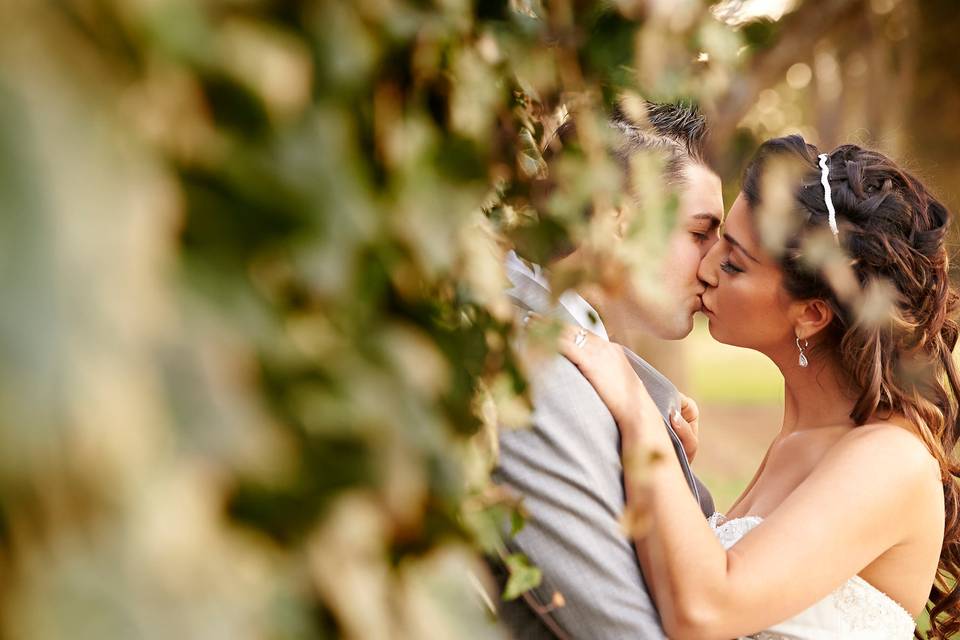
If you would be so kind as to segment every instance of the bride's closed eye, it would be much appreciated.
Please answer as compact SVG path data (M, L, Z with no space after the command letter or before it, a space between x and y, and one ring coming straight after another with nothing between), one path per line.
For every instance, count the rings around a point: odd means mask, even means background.
M744 270L732 263L728 257L721 262L720 267L724 272L731 274L743 273Z

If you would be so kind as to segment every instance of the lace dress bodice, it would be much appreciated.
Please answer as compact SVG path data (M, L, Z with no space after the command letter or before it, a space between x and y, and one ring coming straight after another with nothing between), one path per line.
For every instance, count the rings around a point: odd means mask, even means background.
M755 640L911 640L915 626L914 618L897 602L858 576L854 576L824 599L786 621L746 637ZM721 513L714 513L708 521L724 548L729 549L753 528L762 523L762 517L749 516L727 520Z

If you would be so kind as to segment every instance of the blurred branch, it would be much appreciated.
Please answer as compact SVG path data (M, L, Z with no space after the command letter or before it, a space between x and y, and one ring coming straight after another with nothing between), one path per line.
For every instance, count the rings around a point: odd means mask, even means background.
M871 34L869 48L869 73L867 108L865 123L873 142L880 145L886 153L897 156L902 153L904 145L904 132L899 125L906 121L911 99L915 91L918 57L916 32L919 20L918 8L914 2L905 2L897 7L899 27L910 35L892 41L883 33L886 22L880 16L872 15L868 18Z
M863 0L824 0L815 2L810 1L802 3L796 11L784 17L780 25L780 36L773 45L755 56L747 67L732 83L726 94L716 105L716 112L712 118L713 143L716 149L726 149L739 123L753 105L762 90L775 84L784 74L789 67L811 52L818 41L825 36L840 29L851 19L855 19L864 11L870 10Z

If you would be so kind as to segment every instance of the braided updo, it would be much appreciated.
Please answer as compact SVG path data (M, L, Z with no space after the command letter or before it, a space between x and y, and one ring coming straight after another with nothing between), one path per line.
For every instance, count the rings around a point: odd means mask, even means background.
M823 299L835 312L821 345L837 354L856 401L850 417L859 426L878 415L902 414L915 424L926 445L939 462L944 489L946 514L944 539L937 576L928 605L932 628L927 637L946 639L960 630L960 491L956 479L960 477L960 468L954 455L960 432L958 413L960 378L952 356L960 330L955 318L959 298L949 281L949 262L945 242L951 215L921 182L881 153L845 144L828 153L829 185L839 231L838 240L861 295L842 296L811 258L812 238L831 238L817 149L797 135L765 141L745 170L742 189L752 212L762 211L763 178L774 159L800 164L799 186L793 191L790 217L797 225L779 252L785 290L797 299ZM888 293L889 310L881 320L865 320L862 307L865 293L879 285Z

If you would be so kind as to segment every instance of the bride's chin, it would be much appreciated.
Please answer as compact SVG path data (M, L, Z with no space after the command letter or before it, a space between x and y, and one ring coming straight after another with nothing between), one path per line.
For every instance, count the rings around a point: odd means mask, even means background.
M733 347L748 348L741 341L736 339L736 336L731 336L727 334L722 330L721 325L712 319L708 325L708 330L712 338L717 342L721 344Z
M722 337L722 332L720 323L717 320L715 315L710 315L712 316L708 316L708 330L711 336L718 342L725 343Z

